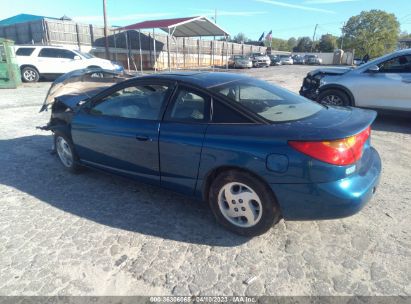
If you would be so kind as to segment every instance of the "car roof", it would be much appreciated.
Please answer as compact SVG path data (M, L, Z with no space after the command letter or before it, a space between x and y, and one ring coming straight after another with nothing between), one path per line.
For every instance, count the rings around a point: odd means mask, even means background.
M407 48L409 49L404 49L393 52L392 54L401 55L410 54L411 52L411 48Z
M251 77L245 75L232 73L222 72L168 72L164 73L153 74L137 78L141 79L159 79L168 80L179 81L205 88L209 88L213 87L227 83L244 79L250 79Z
M40 48L51 48L66 49L66 47L62 46L45 45L41 45L25 44L17 44L13 46L18 47L23 47Z

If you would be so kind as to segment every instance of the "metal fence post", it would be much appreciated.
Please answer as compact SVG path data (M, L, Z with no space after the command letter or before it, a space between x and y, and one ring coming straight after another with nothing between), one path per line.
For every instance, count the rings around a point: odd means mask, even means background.
M171 65L170 50L170 29L167 36L167 43L168 59L168 70L171 71Z

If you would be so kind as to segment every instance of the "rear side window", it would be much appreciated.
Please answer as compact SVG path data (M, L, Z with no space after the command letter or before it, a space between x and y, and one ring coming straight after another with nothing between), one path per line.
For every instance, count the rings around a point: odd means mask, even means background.
M281 122L299 120L315 114L324 108L320 105L284 89L275 86L263 81L251 78L244 78L239 80L211 88L215 92L222 95L236 105L260 116L272 122Z
M73 59L76 55L75 53L68 50L60 49L47 48L43 48L39 53L38 57L56 58Z
M178 92L170 111L166 115L166 120L170 121L193 122L203 122L208 121L209 117L209 102L210 98L207 96L196 92L190 89L180 89Z
M16 52L16 55L19 56L29 56L33 53L34 49L35 48L18 48Z

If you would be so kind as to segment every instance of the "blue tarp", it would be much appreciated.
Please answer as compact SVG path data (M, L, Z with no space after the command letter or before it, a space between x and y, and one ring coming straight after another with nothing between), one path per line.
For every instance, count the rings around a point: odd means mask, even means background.
M57 19L59 18L54 18L43 16L34 15L28 14L20 14L6 19L0 20L0 26L5 26L14 24L27 22L39 20L46 18L49 19Z

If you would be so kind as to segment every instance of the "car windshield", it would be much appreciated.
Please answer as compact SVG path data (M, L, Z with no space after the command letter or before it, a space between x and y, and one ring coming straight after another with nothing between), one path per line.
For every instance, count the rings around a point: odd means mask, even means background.
M305 118L315 114L324 107L305 98L286 90L257 79L248 78L226 83L209 89L227 98L233 102L240 104L252 112L272 122L280 122L297 120Z
M249 60L249 57L245 56L236 56L235 59L242 60Z

